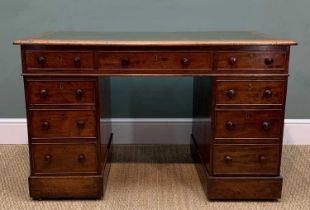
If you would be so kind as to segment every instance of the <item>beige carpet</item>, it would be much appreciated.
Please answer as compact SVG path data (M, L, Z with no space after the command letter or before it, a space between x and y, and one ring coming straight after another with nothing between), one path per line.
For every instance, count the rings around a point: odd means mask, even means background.
M237 209L235 210L250 209L286 209L290 210L303 209L310 209L310 146L285 146L283 151L282 174L284 178L283 192L282 199L276 202L249 202L244 201L234 202L211 202L207 200L203 191L194 165L191 160L188 146L119 146L115 147L114 160L112 164L106 193L103 200L47 201L34 201L29 198L27 180L29 169L28 150L26 145L2 145L0 148L0 210L15 209L112 209L131 209L135 210L142 209L211 209L220 210Z

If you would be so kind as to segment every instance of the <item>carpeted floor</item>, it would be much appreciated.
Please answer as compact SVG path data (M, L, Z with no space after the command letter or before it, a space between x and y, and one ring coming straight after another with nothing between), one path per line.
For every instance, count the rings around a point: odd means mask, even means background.
M194 165L192 162L188 146L165 146L161 145L151 146L116 146L114 152L114 159L112 164L106 193L103 200L32 201L28 194L28 188L27 179L29 172L28 150L26 145L2 145L0 148L0 210L15 209L47 209L51 210L58 209L111 209L115 210L120 209L131 209L135 210L142 209L207 209L224 210L233 209L239 210L246 209L262 209L266 210L271 209L286 209L290 210L305 209L310 209L310 146L285 146L283 151L282 162L282 173L284 180L282 199L278 201L260 202L238 201L240 202L211 202L207 200L203 191Z

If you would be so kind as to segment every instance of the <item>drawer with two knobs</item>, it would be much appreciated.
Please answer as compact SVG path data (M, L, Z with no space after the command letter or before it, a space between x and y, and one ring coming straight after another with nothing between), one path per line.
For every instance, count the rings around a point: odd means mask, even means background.
M96 83L94 80L64 79L27 79L25 82L25 88L27 92L29 105L95 105L96 87Z
M257 109L254 110L250 109L223 109L215 111L215 140L229 138L227 139L250 138L270 138L277 139L281 138L283 125L283 113L281 109L272 109L274 110L262 109L263 110Z
M287 56L286 52L282 51L268 51L264 52L254 51L238 51L236 52L221 52L215 53L215 70L234 71L262 71L267 72L271 70L278 70L285 73L287 62Z
M76 71L83 70L93 70L94 68L93 51L68 51L70 50L64 51L50 50L46 51L42 50L27 50L24 54L24 59L25 71L42 71L40 70L49 71L59 71L67 70L72 71L72 70Z
M33 159L32 166L32 170L34 175L41 175L64 174L80 174L82 173L93 174L97 173L99 167L97 157L97 146L96 142L81 142L77 143L73 141L67 143L35 143L31 144L31 155Z
M73 110L53 109L49 110L35 109L37 110L31 109L33 110L29 110L29 121L30 125L29 127L31 132L32 138L76 138L83 137L85 138L96 137L97 133L96 130L97 126L96 117L96 110Z
M280 161L281 153L281 144L215 144L213 150L213 171L214 175L230 175L228 176L237 175L244 175L248 176L253 175L253 176L262 175L274 175L274 176L279 174Z
M217 79L215 87L215 97L216 105L283 105L285 99L286 87L286 80L282 79L276 79L272 80L268 79L232 79Z
M128 70L132 69L143 70L147 71L150 70L184 70L188 69L205 70L212 70L212 52L194 51L142 51L136 51L132 52L128 51L103 51L101 52L97 52L98 68L100 69L113 70Z

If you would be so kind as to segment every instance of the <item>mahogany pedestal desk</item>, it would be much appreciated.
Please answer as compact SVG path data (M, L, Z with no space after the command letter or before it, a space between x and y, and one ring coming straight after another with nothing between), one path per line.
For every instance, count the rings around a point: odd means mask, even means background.
M52 32L13 42L21 46L22 68L25 92L31 171L29 182L30 196L35 199L56 198L102 198L108 177L112 147L112 135L110 122L110 103L109 76L192 76L194 81L193 94L193 120L192 133L189 137L193 156L197 163L197 169L209 199L277 199L281 197L282 181L280 174L281 156L290 46L297 43L293 41L275 38L254 32L199 32L153 33L71 32Z

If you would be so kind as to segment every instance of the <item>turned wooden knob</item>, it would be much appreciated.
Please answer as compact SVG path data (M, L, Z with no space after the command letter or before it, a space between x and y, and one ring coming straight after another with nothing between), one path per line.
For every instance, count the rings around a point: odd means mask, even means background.
M50 154L46 154L44 157L44 159L46 162L50 162L52 160L52 156Z
M266 121L262 123L262 128L267 131L268 130L272 127L271 126L270 122L266 122Z
M181 64L183 65L187 65L189 63L189 59L185 57L184 56L181 60Z
M82 129L83 128L85 127L85 121L81 120L77 121L77 124L76 124L78 128Z
M233 89L231 89L226 92L228 93L226 93L229 98L233 98L235 95L235 90Z
M237 62L237 58L235 57L230 57L228 61L230 65L235 65Z
M75 91L76 97L81 98L83 95L83 90L81 89L76 89L76 93Z
M129 64L129 58L125 57L121 59L121 62L122 66L128 66Z
M39 56L37 59L37 63L42 65L43 64L44 64L46 60L45 59L43 56Z
M269 57L270 58L265 58L264 63L267 65L272 65L274 61L273 58Z
M79 57L75 57L74 60L73 60L76 65L79 65L81 62L81 58Z
M264 162L268 159L263 155L260 155L259 158L259 162Z
M225 156L224 158L225 162L230 163L228 162L232 162L232 157L230 156Z
M78 157L78 162L83 163L85 160L86 159L84 154L80 154Z
M233 130L235 128L235 124L231 121L227 121L225 125L226 129L229 130Z
M43 123L42 121L41 127L42 129L47 130L49 129L49 122L45 121Z
M45 89L41 89L39 92L40 97L45 98L47 97L47 90Z
M264 97L269 98L272 96L272 91L268 89L264 91Z

